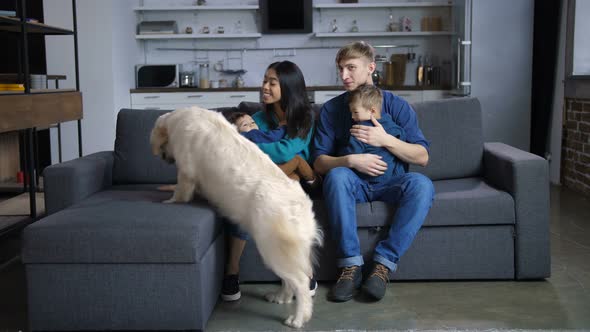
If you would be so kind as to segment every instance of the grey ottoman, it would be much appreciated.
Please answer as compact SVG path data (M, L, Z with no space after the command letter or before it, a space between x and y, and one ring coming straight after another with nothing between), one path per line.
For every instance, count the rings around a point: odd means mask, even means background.
M28 288L29 322L31 330L203 330L219 296L223 271L223 227L212 209L203 202L188 204L161 204L161 200L171 195L153 190L105 190L88 198L81 203L51 215L27 227L23 233L23 261L25 265Z

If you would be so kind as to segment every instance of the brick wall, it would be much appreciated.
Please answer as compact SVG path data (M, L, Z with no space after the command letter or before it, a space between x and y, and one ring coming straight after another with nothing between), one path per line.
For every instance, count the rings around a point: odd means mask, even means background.
M566 99L566 114L565 112L562 140L561 183L565 186L590 197L590 99Z

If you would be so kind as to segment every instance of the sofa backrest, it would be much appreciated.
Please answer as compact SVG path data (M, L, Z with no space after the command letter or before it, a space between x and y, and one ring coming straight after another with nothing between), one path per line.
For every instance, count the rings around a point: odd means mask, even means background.
M150 134L158 117L163 114L172 110L155 110L121 109L117 118L116 137L114 149L113 180L113 184L153 184L176 183L177 170L174 164L169 164L152 154L149 142ZM236 111L237 107L217 108L216 110L225 113Z
M428 102L411 104L417 114L419 125L425 136L430 142L429 164L425 167L410 165L410 171L423 173L433 180L470 177L480 175L482 171L483 145L482 120L481 107L479 101L475 98L453 98Z
M170 110L152 110L122 109L118 114L117 120L116 135L114 150L113 179L113 184L156 183L176 183L176 167L165 162L152 154L149 139L151 131L157 118Z
M481 174L483 153L483 142L481 109L479 101L474 98L451 98L436 101L411 104L417 114L419 125L425 136L430 142L430 158L428 167L410 166L410 171L419 172L428 176L433 180L459 178L476 176ZM251 114L262 109L262 103L242 102L238 107L239 111ZM322 104L312 104L317 121Z
M433 102L417 103L412 105L418 116L419 125L425 136L430 142L430 161L427 167L410 166L410 170L422 173L434 180L469 177L481 174L483 151L483 142L481 108L478 100L474 98L452 98ZM118 113L114 156L113 175L113 184L160 183L176 183L176 167L167 163L152 155L149 143L149 136L157 118L170 110L143 110L123 109ZM262 109L262 103L242 102L236 107L215 109L225 115L237 111L252 114ZM322 104L313 104L314 113L318 114Z

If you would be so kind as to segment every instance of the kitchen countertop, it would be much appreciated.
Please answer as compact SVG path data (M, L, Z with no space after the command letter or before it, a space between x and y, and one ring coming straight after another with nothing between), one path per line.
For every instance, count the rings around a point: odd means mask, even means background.
M186 92L228 92L251 91L259 91L261 87L243 87L241 88L229 87L227 88L211 88L207 89L195 88L142 88L130 89L130 93L163 93ZM449 87L439 86L426 87L414 86L379 86L383 89L388 90L404 91L403 90L413 91L432 90L449 90ZM343 86L308 86L307 91L344 91Z

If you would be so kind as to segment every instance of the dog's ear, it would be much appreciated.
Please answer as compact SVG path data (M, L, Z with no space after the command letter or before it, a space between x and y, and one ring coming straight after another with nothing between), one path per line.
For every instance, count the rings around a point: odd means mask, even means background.
M153 129L153 135L154 139L152 142L152 153L157 156L161 155L162 151L162 146L167 143L168 139L168 135L167 128L163 126L158 126Z
M169 113L168 113L161 116L157 119L154 127L152 130L150 140L151 141L152 153L157 156L161 155L162 151L162 146L167 143L168 139L168 133L166 123L166 119Z

